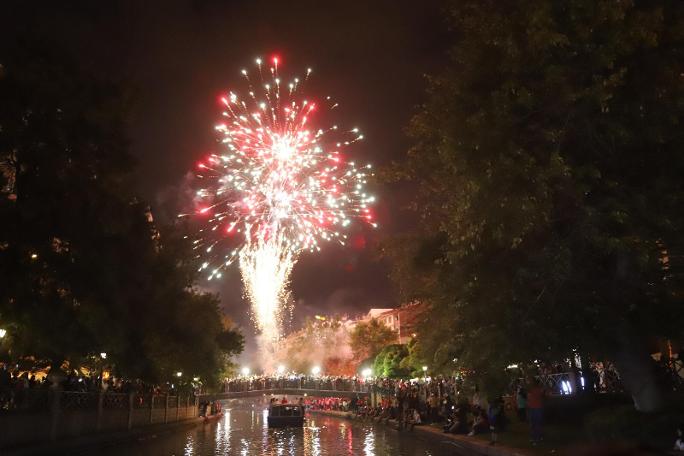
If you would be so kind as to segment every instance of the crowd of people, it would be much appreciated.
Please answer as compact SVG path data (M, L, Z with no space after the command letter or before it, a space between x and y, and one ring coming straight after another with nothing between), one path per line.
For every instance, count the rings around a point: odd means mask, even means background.
M379 379L375 380L375 385L382 393L380 402L373 406L366 400L357 401L354 411L360 418L390 421L395 419L400 429L413 429L414 426L426 423L439 424L445 433L464 434L470 436L486 433L490 434L492 444L496 444L499 432L504 431L511 418L505 411L515 408L518 420L530 422L531 442L536 443L542 439L543 407L544 397L547 393L539 380L533 379L528 385L521 381L515 387L514 393L505 397L497 397L489 401L475 388L471 395L467 393L458 379L441 377L422 381Z
M224 392L238 392L252 390L264 390L290 388L293 389L308 389L338 391L361 392L366 392L370 384L361 377L335 376L321 375L313 376L309 376L301 374L290 373L286 374L273 376L269 375L257 375L243 376L236 378L226 379L224 386Z
M182 389L184 393L197 394L199 390L193 385L185 385L181 387L172 383L156 384L151 384L138 380L129 380L114 376L104 375L100 372L87 375L70 372L52 376L43 372L31 373L27 371L13 370L6 365L0 365L0 411L21 410L47 406L47 394L51 389L68 392L91 393L121 393L125 394L134 393L138 396L149 395L175 395Z
M462 378L444 376L404 379L327 376L312 376L289 374L274 376L244 376L226 381L225 392L284 388L360 392L374 392L376 400L372 403L361 395L351 399L333 398L306 400L307 407L320 410L335 410L351 412L364 419L387 420L396 420L400 429L411 429L415 426L427 423L441 425L444 432L469 435L490 433L493 445L498 441L498 433L505 429L512 418L529 423L531 440L535 443L542 439L544 395L553 394L563 394L568 391L599 391L599 375L568 373L567 366L555 367L529 380L516 379L503 396L488 399L477 388L467 387ZM552 376L559 376L557 380L550 380ZM609 369L604 369L604 375L608 375Z
M413 429L415 425L430 424L441 425L445 433L471 435L490 433L492 445L498 441L498 435L515 415L519 421L529 421L532 441L537 443L542 437L543 408L544 396L548 393L538 378L526 383L520 380L511 386L510 394L489 401L476 389L468 390L461 379L454 377L438 377L407 380L403 379L346 377L314 377L289 375L276 377L255 376L232 379L226 385L225 391L244 391L252 389L303 388L317 386L320 390L369 391L375 392L373 404L369 397L360 394L352 397L300 398L300 403L312 410L337 411L350 412L360 418L381 421L395 420L400 429Z

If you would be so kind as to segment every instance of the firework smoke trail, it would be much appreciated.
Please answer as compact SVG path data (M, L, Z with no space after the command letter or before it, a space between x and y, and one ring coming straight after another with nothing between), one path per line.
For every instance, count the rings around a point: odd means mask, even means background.
M255 243L249 242L240 250L239 263L246 292L254 306L253 310L257 324L266 344L270 341L277 340L281 323L280 313L281 303L288 301L289 293L287 287L290 273L295 263L295 254L284 239L277 235L268 239L259 239Z
M279 337L281 308L289 296L288 285L290 273L302 251L318 251L322 241L336 241L344 244L347 237L343 232L353 219L361 219L375 227L369 205L375 200L364 189L371 165L359 169L341 154L344 148L363 138L356 128L345 131L334 125L323 127L316 125L314 113L322 108L334 109L337 105L328 98L322 107L304 97L302 88L312 71L308 69L303 79L295 78L288 83L282 82L278 73L278 59L274 58L268 69L262 68L262 59L257 59L253 78L246 69L241 70L247 87L245 98L232 91L222 98L224 121L214 127L221 137L222 153L212 154L198 165L197 181L203 184L196 194L197 210L195 216L201 225L193 247L204 260L199 270L208 272L208 279L220 278L224 269L238 260L246 293L252 304L253 321L266 340L274 341Z

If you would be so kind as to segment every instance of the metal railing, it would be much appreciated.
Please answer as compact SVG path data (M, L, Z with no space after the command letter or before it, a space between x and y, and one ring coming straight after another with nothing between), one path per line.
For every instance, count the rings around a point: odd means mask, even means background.
M4 407L0 407L0 413L25 412L38 412L51 410L55 405L60 410L65 412L76 411L85 411L101 409L106 410L124 410L130 407L136 409L155 409L176 408L180 402L182 407L187 403L195 404L195 395L179 396L126 393L58 391L46 389L28 389L14 394L7 400Z

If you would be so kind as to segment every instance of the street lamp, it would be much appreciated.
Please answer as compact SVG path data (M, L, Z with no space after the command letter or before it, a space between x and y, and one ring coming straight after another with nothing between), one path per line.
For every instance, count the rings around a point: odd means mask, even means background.
M426 365L422 366L422 369L424 373L424 377L427 377L427 374L428 366L424 366Z
M101 351L100 356L102 359L106 359L107 358L107 354L106 352L102 352Z
M277 369L278 374L282 374L281 375L285 372L285 366L281 364L281 365L278 366Z
M179 377L180 377L184 374L180 371L178 371L177 373L176 371L176 376Z
M244 376L248 376L250 374L250 370L249 367L243 367L241 370L242 375Z
M4 338L6 335L7 331L5 329L1 329L0 327L0 339Z
M316 376L320 373L321 369L319 366L314 366L311 371L314 376Z
M372 374L372 369L368 368L366 368L362 370L362 375L367 378L368 376L369 378Z

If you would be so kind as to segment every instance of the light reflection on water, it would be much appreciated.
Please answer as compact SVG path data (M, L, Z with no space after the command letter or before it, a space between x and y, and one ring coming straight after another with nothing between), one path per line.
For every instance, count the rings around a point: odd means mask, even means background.
M283 428L269 429L267 423L267 404L259 400L243 401L236 400L224 403L224 415L218 422L202 425L113 448L103 449L98 456L123 455L167 456L218 456L238 454L248 456L260 455L279 456L354 456L358 455L371 456L397 455L402 456L438 456L454 454L454 448L434 440L421 440L418 434L410 435L377 425L312 414L308 415L303 428Z
M373 456L375 455L374 450L374 435L372 431L367 431L366 438L365 436L364 443L364 454L367 456Z

